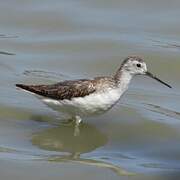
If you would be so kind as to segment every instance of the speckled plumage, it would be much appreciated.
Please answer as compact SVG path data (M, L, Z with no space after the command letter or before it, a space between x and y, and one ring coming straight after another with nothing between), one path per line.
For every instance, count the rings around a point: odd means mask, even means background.
M97 91L102 91L107 88L111 88L115 86L116 84L113 78L109 77L97 77L97 78L89 80L90 79L85 79L73 80L65 81L50 85L32 85L16 84L16 86L23 89L39 95L57 100L65 100L63 99L71 100L72 98L79 97L83 97L88 95Z

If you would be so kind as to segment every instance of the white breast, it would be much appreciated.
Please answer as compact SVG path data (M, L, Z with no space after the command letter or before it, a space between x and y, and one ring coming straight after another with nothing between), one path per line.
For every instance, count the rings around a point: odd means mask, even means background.
M105 92L98 93L94 93L84 97L79 97L73 98L70 100L61 100L61 101L49 99L46 98L42 100L49 106L56 109L69 114L73 116L75 115L86 116L94 114L98 114L108 110L115 104L116 104L122 94L120 90L121 89L112 89Z

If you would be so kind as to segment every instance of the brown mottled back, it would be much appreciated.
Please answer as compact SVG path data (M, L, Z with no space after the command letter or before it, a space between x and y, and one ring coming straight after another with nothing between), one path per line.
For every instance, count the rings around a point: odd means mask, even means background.
M69 100L75 97L83 97L88 95L98 90L102 89L101 84L103 84L103 86L110 85L110 87L114 85L113 79L104 77L100 77L92 80L85 79L65 81L61 82L51 85L32 85L16 84L17 87L21 88L39 95L50 98L58 100L62 100L67 99ZM102 81L104 82L108 82L106 83L102 83Z

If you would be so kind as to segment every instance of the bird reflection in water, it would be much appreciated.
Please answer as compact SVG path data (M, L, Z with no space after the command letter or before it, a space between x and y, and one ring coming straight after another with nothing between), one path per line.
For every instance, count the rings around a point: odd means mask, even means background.
M129 172L125 170L124 170L118 166L104 160L101 160L89 157L87 158L81 157L82 154L94 151L94 150L103 146L107 144L108 140L107 136L96 128L95 126L84 123L82 123L80 127L81 132L78 136L74 136L74 126L72 125L67 125L63 124L57 127L50 128L37 133L33 135L32 140L32 144L39 147L41 149L50 151L54 151L63 153L63 155L50 155L47 160L53 162L76 162L82 164L91 165L99 167L106 168L110 169L119 175L126 175L124 176L134 175L134 173Z

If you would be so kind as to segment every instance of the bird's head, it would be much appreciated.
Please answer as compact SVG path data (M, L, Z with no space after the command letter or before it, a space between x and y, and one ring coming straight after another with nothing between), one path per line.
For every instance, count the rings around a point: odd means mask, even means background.
M146 74L147 70L147 66L143 59L137 56L130 56L126 58L123 62L121 66L121 70L123 71L127 71L128 72L132 75Z
M137 56L130 56L126 58L121 65L120 70L122 72L126 72L130 74L131 76L138 75L146 75L154 79L170 88L171 88L171 86L161 80L148 71L147 66L144 60L141 58Z

